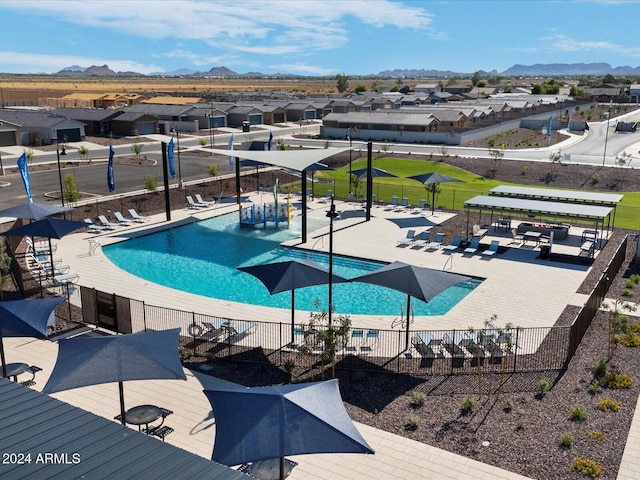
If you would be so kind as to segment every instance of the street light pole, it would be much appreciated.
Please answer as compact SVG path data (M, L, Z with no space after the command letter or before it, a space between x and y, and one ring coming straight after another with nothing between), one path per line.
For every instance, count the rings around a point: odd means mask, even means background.
M611 111L611 107L612 101L610 101L610 105L609 112L607 120L607 124L606 131L603 156L603 161L602 166L604 167L605 165L606 153L608 137L610 121Z
M347 131L346 137L349 141L350 148L349 151L349 192L350 196L352 192L352 141L350 133L350 128L348 128Z
M63 184L62 180L61 167L60 155L59 146L57 139L56 140L56 145L57 163L59 178L59 182L61 198L61 204L64 208L65 205L64 198ZM63 218L67 219L64 213L64 212L63 213ZM1 161L0 164L1 166Z
M330 209L326 215L330 219L329 240L329 270L328 293L328 325L331 326L332 324L332 308L333 310L332 292L333 260L333 220L339 215L335 210L334 198L332 194L331 199Z
M211 148L214 148L214 143L213 122L213 103L210 104L211 111L209 115L209 122L210 138L210 142ZM211 152L211 156L213 156L213 152Z

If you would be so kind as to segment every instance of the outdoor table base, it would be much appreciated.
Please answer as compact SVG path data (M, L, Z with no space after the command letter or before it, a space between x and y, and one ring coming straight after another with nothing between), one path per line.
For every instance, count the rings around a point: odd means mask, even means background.
M161 418L164 423L164 418L162 409L156 406L150 405L142 405L133 407L125 412L125 422L133 425L137 425L140 431L143 424L148 432L149 428L149 424Z

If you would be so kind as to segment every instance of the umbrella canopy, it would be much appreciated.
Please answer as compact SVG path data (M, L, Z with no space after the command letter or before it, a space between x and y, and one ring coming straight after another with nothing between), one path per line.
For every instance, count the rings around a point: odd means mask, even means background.
M71 232L87 226L86 223L68 220L44 218L34 222L17 227L2 233L2 235L9 236L20 236L43 237L48 238L49 244L50 261L51 269L51 275L53 278L55 269L53 259L53 251L51 243L51 238L59 239Z
M216 433L212 460L228 465L235 465L243 463L300 454L325 453L375 453L358 431L346 412L338 388L338 381L335 379L323 382L240 389L221 388L204 392L214 409L216 420Z
M4 356L4 348L2 340L5 337L27 337L44 338L47 334L47 327L52 314L57 306L65 299L62 297L54 297L52 298L46 298L30 300L5 301L0 303L0 354L2 365L2 371L3 377L6 377L6 364Z
M291 319L292 320L291 339L292 343L294 339L295 293L295 289L300 288L317 285L329 284L329 273L323 266L311 259L296 259L291 261L278 262L267 264L244 267L239 267L238 270L251 274L263 283L268 290L272 295L278 293L291 290L292 310ZM334 274L332 277L332 283L346 282L346 279Z
M371 176L374 178L378 177L381 178L397 178L397 176L385 170L376 168L375 167L371 169ZM359 178L366 178L368 169L364 168L365 169L360 169L352 171L351 174Z
M58 355L55 366L42 393L51 393L85 386L116 382L119 382L122 424L125 422L124 396L122 382L129 380L162 379L186 379L180 359L178 349L180 328L168 330L98 337L76 337L60 340Z
M428 268L414 266L397 261L372 272L353 279L352 281L362 282L387 287L407 294L406 343L406 349L409 343L409 314L411 297L417 298L425 302L429 302L434 297L451 286L470 280L471 278L461 275Z
M6 217L39 220L45 217L72 210L72 208L55 205L29 202L27 203L5 209L0 211L0 217Z
M441 183L462 182L462 180L443 174L436 172L427 173L408 177L410 179L418 181L424 185L432 185ZM432 215L435 210L435 199L436 189L435 187L431 189L432 197Z

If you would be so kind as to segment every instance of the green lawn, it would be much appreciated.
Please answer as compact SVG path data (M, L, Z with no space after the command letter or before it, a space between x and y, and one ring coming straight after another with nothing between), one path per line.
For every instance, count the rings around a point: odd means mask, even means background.
M416 206L421 198L431 204L431 193L420 183L406 177L427 173L436 172L460 179L464 183L440 183L440 192L436 196L435 204L440 205L449 210L463 210L465 201L477 195L487 195L492 188L507 183L481 177L462 169L439 162L381 157L373 159L373 166L387 171L399 178L373 178L373 190L377 201L389 202L393 196L397 196L400 202L406 196L409 200L409 204ZM346 165L334 171L317 172L316 176L328 182L314 185L315 196L324 196L327 190L332 190L337 198L347 198L349 190L348 174L350 166ZM615 227L637 230L640 216L640 192L624 193L624 198L616 210ZM352 162L352 170L365 169L367 165L366 159L361 158ZM362 179L358 188L354 188L354 193L359 196L364 196L366 188L366 179Z

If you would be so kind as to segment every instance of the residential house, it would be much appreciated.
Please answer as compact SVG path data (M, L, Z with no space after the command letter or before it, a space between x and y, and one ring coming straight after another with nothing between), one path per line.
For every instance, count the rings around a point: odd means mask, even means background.
M126 111L110 120L110 127L113 134L117 136L135 136L153 134L158 133L158 119L155 115L150 115L144 112ZM163 131L159 133L168 133L168 131Z
M75 142L83 140L85 136L84 124L80 122L49 112L25 110L0 110L0 123L5 124L10 124L17 127L17 139L20 145L30 146L37 146L51 144L64 141ZM6 139L9 140L9 133Z
M53 113L85 124L85 134L91 136L108 136L112 131L110 125L110 121L114 118L122 114L121 110L107 109L77 108L61 107L53 110Z

